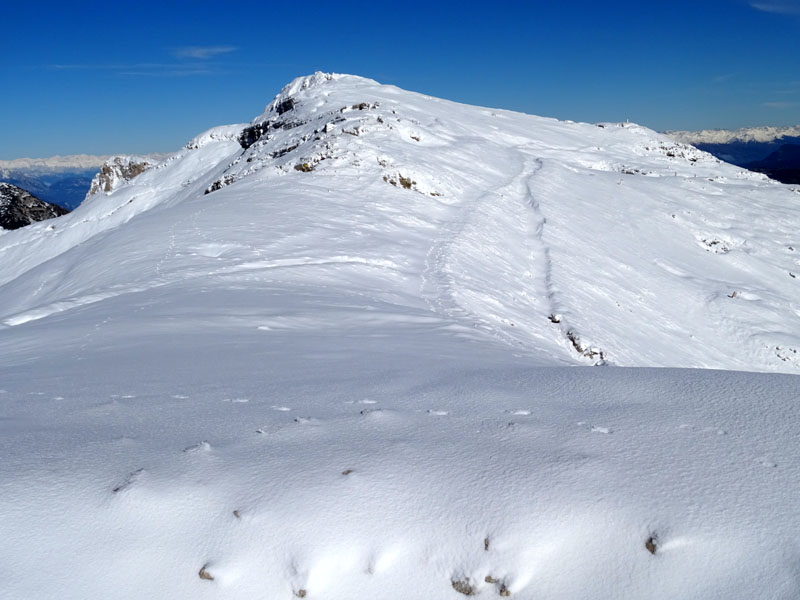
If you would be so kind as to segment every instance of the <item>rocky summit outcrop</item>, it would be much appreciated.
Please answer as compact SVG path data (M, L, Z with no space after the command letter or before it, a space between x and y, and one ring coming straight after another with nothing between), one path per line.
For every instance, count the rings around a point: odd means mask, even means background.
M59 206L43 201L25 190L12 184L0 183L0 229L17 229L36 222L54 218L70 212Z
M154 165L154 161L145 157L131 156L117 156L106 161L92 180L87 197L100 192L107 193L111 192L120 184L130 180L139 175Z

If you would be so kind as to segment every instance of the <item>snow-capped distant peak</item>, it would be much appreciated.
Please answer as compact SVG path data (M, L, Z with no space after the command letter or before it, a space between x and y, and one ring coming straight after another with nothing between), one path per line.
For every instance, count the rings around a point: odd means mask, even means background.
M56 156L44 158L21 158L10 160L0 160L0 170L30 170L34 169L53 170L86 170L94 168L98 168L111 157L104 155L94 155L81 154L77 155Z
M734 130L712 129L697 131L666 131L666 135L679 142L690 144L726 144L734 142L769 142L786 137L800 137L800 125L791 127L778 127L770 126L743 128Z

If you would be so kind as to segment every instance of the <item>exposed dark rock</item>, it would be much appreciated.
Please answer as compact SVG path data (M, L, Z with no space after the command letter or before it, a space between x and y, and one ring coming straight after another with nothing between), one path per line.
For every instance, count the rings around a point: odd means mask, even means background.
M282 149L272 152L271 155L272 158L277 158L281 157L298 148L299 142L295 144L291 145Z
M68 213L68 210L56 205L44 201L34 196L25 190L14 185L6 183L0 183L0 229L17 229L41 221L54 218Z
M281 115L293 109L297 105L296 101L292 98L287 98L276 105L276 110L279 115Z
M412 189L416 185L416 181L414 181L410 178L399 174L396 179L394 176L384 175L383 180L387 182L396 187L399 186L398 185L404 189Z
M240 133L237 139L241 147L245 150L249 148L256 142L260 140L270 129L282 129L286 130L295 128L305 124L307 122L295 120L293 121L268 120L245 127Z
M464 579L452 579L451 584L454 590L464 595L470 596L475 595L476 591L474 587L473 587L468 577Z
M270 127L271 123L270 121L266 121L249 126L244 128L238 137L238 141L243 149L247 149L260 139Z
M205 580L209 581L213 581L215 579L207 569L208 565L207 564L202 566L198 573L199 578Z
M657 554L658 546L658 539L656 535L651 535L645 542L645 549L653 555Z
M234 177L230 175L226 175L219 179L214 182L205 190L204 194L208 194L217 191L223 187L229 185L235 181Z

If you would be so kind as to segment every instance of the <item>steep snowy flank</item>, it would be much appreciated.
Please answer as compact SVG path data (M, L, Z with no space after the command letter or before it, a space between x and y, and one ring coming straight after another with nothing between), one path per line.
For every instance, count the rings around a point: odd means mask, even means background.
M293 81L250 123L211 128L165 159L145 165L126 159L111 164L99 190L52 228L47 222L0 234L0 558L5 596L30 599L193 599L200 598L454 600L466 595L541 600L793 599L799 596L800 464L798 382L800 367L800 188L782 185L637 125L573 123L439 100L354 76L319 73Z

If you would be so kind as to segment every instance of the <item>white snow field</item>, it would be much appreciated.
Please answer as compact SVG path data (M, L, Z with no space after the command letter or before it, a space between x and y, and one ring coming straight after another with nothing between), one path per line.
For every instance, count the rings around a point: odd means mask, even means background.
M796 599L800 594L800 252L800 191L731 166L638 125L573 123L447 102L353 76L318 74L294 80L251 124L210 129L171 157L106 194L95 193L70 215L0 235L0 597L11 599L163 599L454 600L466 595L528 599Z

